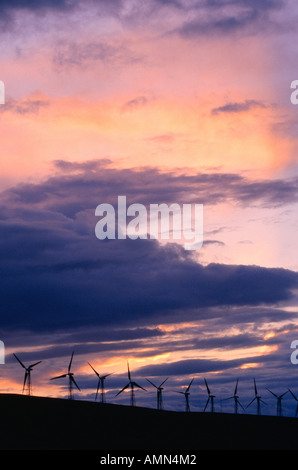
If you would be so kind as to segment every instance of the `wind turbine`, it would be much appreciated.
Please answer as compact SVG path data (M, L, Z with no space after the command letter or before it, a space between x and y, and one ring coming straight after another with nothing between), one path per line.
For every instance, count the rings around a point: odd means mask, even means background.
M211 412L214 412L214 401L215 395L211 395L211 393L209 387L205 378L204 379L208 395L208 397L207 401L205 405L204 411L204 413L206 409L210 401L211 408Z
M297 417L298 411L298 399L290 389L287 390L291 393L291 394L297 403L296 411L295 416L296 417Z
M260 398L262 397L258 395L256 383L255 378L254 379L254 386L255 396L247 406L246 408L248 408L256 399L257 403L257 414L259 415L261 414L261 410L260 403L267 404Z
M88 363L93 370L95 374L96 374L98 378L98 383L95 397L95 401L97 399L99 388L101 389L101 403L103 403L105 402L104 385L104 380L109 376L113 374L108 374L100 376L99 374L89 362Z
M184 392L180 391L176 392L182 394L185 396L186 403L185 406L185 410L186 412L190 412L189 399L190 392L189 391L194 379L195 378L193 378Z
M230 397L224 399L221 401L232 399L234 399L234 413L237 414L238 414L238 405L245 411L243 406L242 405L239 400L239 396L237 395L238 383L239 379L237 378L236 384L235 386L234 395Z
M30 365L27 367L23 364L21 360L14 354L13 353L14 356L20 364L25 370L23 386L23 393L25 389L27 383L27 393L30 397L32 391L31 376L31 372L33 368L33 367L42 362L43 361L39 361Z
M71 372L71 368L74 352L72 352L72 353L68 367L68 369L67 373L51 378L50 380L53 380L61 378L68 377L69 381L69 399L73 399L73 386L74 384L79 391L80 391L80 389L76 382L74 378L74 374Z
M266 388L272 395L276 397L277 401L277 416L282 416L282 403L281 401L283 397L287 392L288 394L288 390L282 394L278 396L273 392L267 388Z
M169 379L167 378L158 386L157 386L152 382L148 379L146 379L151 385L157 389L157 409L161 410L162 408L163 410L163 406L162 393L163 389L162 385Z
M130 388L131 390L131 398L130 400L131 406L135 406L135 396L134 387L136 387L146 391L146 390L135 382L131 380L131 375L129 366L129 362L127 360L128 374L128 380L129 380L128 384L123 387L123 389L118 392L115 397L116 397L124 391L125 389Z

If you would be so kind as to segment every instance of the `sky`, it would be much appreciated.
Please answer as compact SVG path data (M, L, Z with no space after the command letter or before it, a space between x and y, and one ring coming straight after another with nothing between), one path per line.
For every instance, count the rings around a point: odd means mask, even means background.
M129 393L114 396L127 382L127 360L134 378L147 391L137 390L137 405L155 407L155 391L146 378L158 384L168 377L164 392L164 408L183 412L184 400L180 394L194 377L190 399L191 410L203 411L207 397L204 377L216 397L215 410L233 412L233 401L220 401L232 395L239 377L239 397L245 408L254 396L254 377L265 403L263 413L276 414L276 399L268 390L280 395L290 388L298 398L297 365L291 363L291 342L298 339L298 264L297 249L298 167L297 106L291 103L291 82L297 79L297 4L286 0L114 0L60 0L0 0L0 78L5 84L5 104L0 104L0 245L1 339L5 346L5 364L0 365L0 392L22 393L23 371L12 353L16 353L26 365L41 361L32 372L33 394L42 396L67 397L67 383L49 379L65 372L74 350L73 369L81 391L75 397L94 401L97 379L88 362L101 373L112 373L106 380L107 402L129 405ZM118 195L126 195L128 204L204 204L203 246L197 250L185 250L181 242L148 239L100 240L95 237L96 207L103 202L116 206ZM294 416L297 404L289 391L283 399L284 415ZM244 412L256 413L254 404Z

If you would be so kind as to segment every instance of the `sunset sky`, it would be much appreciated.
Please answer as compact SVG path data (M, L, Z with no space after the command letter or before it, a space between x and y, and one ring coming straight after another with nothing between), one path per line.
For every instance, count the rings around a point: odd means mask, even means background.
M130 361L133 378L149 391L137 393L137 405L155 406L155 391L144 378L160 383L168 376L163 403L167 409L184 410L183 397L173 392L184 388L194 376L190 401L192 410L202 411L207 397L204 376L218 399L217 410L233 411L232 403L219 404L220 399L232 395L237 377L243 406L253 398L253 377L268 405L264 413L275 413L276 405L266 386L279 395L289 388L298 395L298 367L290 363L291 341L298 339L298 156L298 107L290 103L291 82L297 78L297 4L284 0L84 0L0 1L0 79L5 83L5 104L0 106L0 168L1 340L5 343L6 365L0 365L0 391L22 393L23 371L11 353L15 353L27 364L43 360L33 371L33 393L46 396L67 396L67 387L63 380L50 383L49 378L65 372L72 352L75 377L82 390L76 397L93 400L97 382L88 361L101 373L114 373L106 382L108 402L129 404L129 394L115 395L127 383L126 360ZM128 203L195 203L204 205L204 244L199 251L186 251L180 243L160 243L156 240L98 240L95 236L95 209L99 203L116 204L118 195L126 195ZM296 403L288 393L284 400L285 414L294 414Z

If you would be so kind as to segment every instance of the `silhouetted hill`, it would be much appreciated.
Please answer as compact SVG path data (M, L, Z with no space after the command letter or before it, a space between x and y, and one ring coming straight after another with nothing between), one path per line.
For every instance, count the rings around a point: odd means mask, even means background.
M204 413L200 412L190 413L154 410L154 409L108 404L52 398L32 397L8 394L0 394L1 435L0 449L67 450L196 450L247 450L262 450L279 449L298 450L298 419L285 417L228 414L220 413Z

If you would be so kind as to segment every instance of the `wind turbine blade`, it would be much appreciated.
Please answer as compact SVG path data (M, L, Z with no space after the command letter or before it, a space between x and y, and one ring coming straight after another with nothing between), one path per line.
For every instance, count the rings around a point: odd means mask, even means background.
M207 383L206 379L204 378L205 383L208 395L210 395L210 390Z
M260 398L260 402L261 402L265 405L267 405L267 403L261 399Z
M266 387L267 390L273 395L277 398L279 397L273 392Z
M99 374L89 362L88 361L89 366L93 369L94 372L99 378Z
M237 400L237 402L243 410L245 410L242 404L241 404L239 400Z
M146 378L147 381L153 386L157 389L159 388L152 382L148 379Z
M14 356L23 368L26 369L25 365L24 365L20 359L13 353Z
M238 383L239 379L237 378L235 389L234 394L235 396L237 393Z
M113 374L114 373L110 373L105 375L104 375L99 378L104 379Z
M186 390L186 392L188 392L194 380L194 378L193 378L188 386Z
M204 413L209 403L210 397L208 397L207 401L204 408Z
M70 372L73 358L74 352L72 352L72 353L69 364L68 368L68 372Z
M288 394L288 390L281 395L280 396L279 398L282 398L287 392Z
M131 375L129 365L129 361L127 361L128 373L128 377L130 382L131 380Z
M254 387L255 395L257 395L257 388L255 378L254 379Z
M221 400L221 401L225 401L231 399L235 398L233 397L235 396L233 396L226 398Z
M24 391L27 379L29 374L27 370L26 371L24 377L23 387L23 391Z
M175 393L177 393L185 395L185 392L179 391L175 391Z
M298 401L297 397L295 396L293 392L289 389L288 389L291 394L296 401Z
M81 391L73 376L71 374L70 377L71 381L72 381L79 391Z
M28 368L32 368L38 364L42 362L43 361L39 361L35 363L30 365Z
M247 409L256 399L256 397L254 397L251 401L246 407Z
M168 377L158 386L160 387L167 381L169 377Z
M145 391L148 391L146 389L139 385L135 382L131 382L132 385L137 387Z
M63 375L56 376L52 378L49 379L52 380L62 378L67 377L67 374L61 374Z
M131 385L130 384L129 382L127 385L123 387L123 389L118 392L115 396L116 397Z

